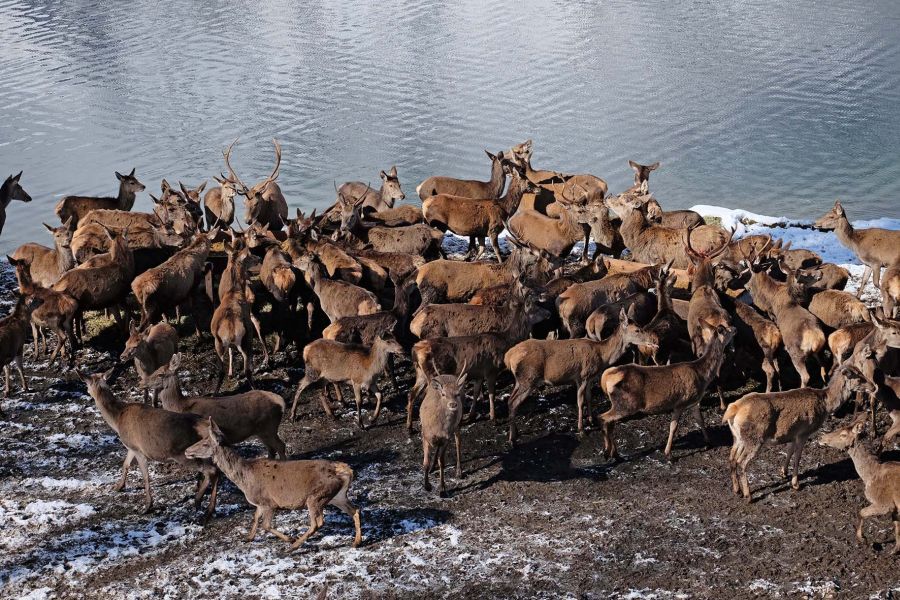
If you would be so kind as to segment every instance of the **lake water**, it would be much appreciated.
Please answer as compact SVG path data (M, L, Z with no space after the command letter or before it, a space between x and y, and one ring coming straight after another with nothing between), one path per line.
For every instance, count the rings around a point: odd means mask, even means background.
M31 205L12 204L0 244L4 252L29 239L49 241L40 221L56 222L52 207L66 193L113 194L118 187L113 172L132 169L154 194L162 177L194 184L223 169L221 149L240 135L233 162L244 180L262 179L272 167L271 137L281 140L285 152L279 181L292 207L323 207L334 201L332 182L353 179L376 182L378 171L396 163L407 195L429 174L486 178L489 164L481 149L500 150L531 136L535 141L534 166L600 175L617 191L632 181L626 159L663 163L652 179L656 195L667 208L711 204L800 218L815 218L840 196L853 219L898 215L900 192L900 6L895 0L696 2L669 0L654 2L439 2L249 2L179 3L135 1L32 2L0 0L0 176L24 169L23 184L35 199ZM147 210L151 204L145 191L135 208Z

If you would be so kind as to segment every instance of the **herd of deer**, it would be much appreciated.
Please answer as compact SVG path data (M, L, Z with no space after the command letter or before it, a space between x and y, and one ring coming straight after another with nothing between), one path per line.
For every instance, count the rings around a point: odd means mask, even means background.
M126 340L118 364L106 373L80 375L101 414L128 450L117 490L123 489L133 459L142 471L147 510L152 506L148 461L175 461L203 475L196 492L196 506L211 487L207 518L213 513L219 477L224 472L257 508L249 540L259 526L297 548L322 525L324 505L334 505L354 518L356 545L361 542L360 511L347 498L354 471L342 462L289 460L278 429L288 405L279 394L252 389L254 346L263 352L263 366L279 353L304 369L288 417L294 420L302 393L321 380L320 405L333 418L333 403L343 401L340 384L351 384L359 427L375 426L384 398L378 380L387 373L397 391L396 368L409 356L416 380L408 391L406 425L412 433L414 406L419 404L425 490L436 462L443 496L445 454L452 439L460 478L462 424L473 420L485 389L493 422L498 382L510 372L514 384L507 400L509 443L515 443L517 410L541 385L576 387L578 433L597 423L607 458L619 457L614 425L640 415L671 415L665 454L670 459L681 414L689 411L707 436L700 405L708 388L716 390L734 440L729 461L732 490L750 501L747 467L764 443L790 444L782 476L793 466L792 487L799 486L799 461L806 442L852 397L858 410L850 424L822 437L823 443L849 451L872 503L860 513L859 537L864 517L890 513L900 533L900 463L883 462L861 440L867 427L874 439L878 404L888 412L893 425L875 445L878 452L900 432L900 320L900 231L852 228L840 202L815 223L855 252L882 291L883 305L872 310L844 289L850 273L807 250L791 248L765 234L739 238L691 211L664 211L649 192L649 176L659 165L631 164L635 185L614 196L598 176L533 169L531 140L493 155L488 182L432 176L416 188L423 205L394 205L405 198L396 168L380 172L381 187L351 181L336 188L337 201L322 214L288 216L288 205L277 182L282 150L275 141L276 166L264 180L248 187L231 167L232 144L223 154L227 170L201 200L205 185L172 187L165 179L151 214L130 211L143 187L134 174L119 174L119 196L106 198L67 196L55 207L62 224L52 228L53 248L29 242L10 255L20 288L14 311L0 322L0 353L9 394L11 364L28 390L22 362L30 327L36 359L48 352L48 331L57 340L48 360L75 363L84 338L84 311L111 310ZM208 324L220 365L215 395L186 398L179 385L179 334L169 321L188 314L198 337ZM132 361L144 392L144 404L117 399L108 380ZM273 527L275 509L309 508L309 529L294 541ZM766 392L750 393L726 406L722 388L764 375ZM447 260L441 244L447 230L470 240L465 260ZM234 351L238 352L249 392L218 396L224 377L235 378ZM269 457L247 461L231 447L254 436L267 447ZM18 174L0 187L0 207L28 197ZM244 196L246 228L233 229L236 197ZM363 393L374 396L376 409L364 423ZM593 401L597 385L609 408L595 415ZM583 243L580 264L565 260L578 242ZM498 237L505 229L512 250L504 257ZM480 261L488 238L494 258ZM781 367L791 363L798 377Z

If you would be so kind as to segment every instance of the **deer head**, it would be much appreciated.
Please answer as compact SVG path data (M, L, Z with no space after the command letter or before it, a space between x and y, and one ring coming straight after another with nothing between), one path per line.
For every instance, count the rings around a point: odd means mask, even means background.
M833 230L843 221L847 219L845 212L840 202L836 200L832 209L814 223L814 227L825 230Z
M11 200L18 200L24 202L30 202L33 198L20 186L20 179L23 172L21 171L17 174L8 176L0 188L0 201L7 203Z
M128 175L123 175L116 170L115 174L120 183L120 189L129 194L135 194L144 190L145 186L135 177L135 171L134 167Z
M660 163L656 162L649 165L643 165L629 159L628 164L635 172L634 183L637 185L649 181L649 177L651 172L659 168Z
M392 166L388 172L382 171L379 174L383 182L382 187L382 199L387 203L388 207L393 208L395 200L405 200L405 195L402 190L398 176L396 166Z

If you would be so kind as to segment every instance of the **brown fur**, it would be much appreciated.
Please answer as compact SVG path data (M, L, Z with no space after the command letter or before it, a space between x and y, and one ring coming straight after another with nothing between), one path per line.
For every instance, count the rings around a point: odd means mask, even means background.
M824 290L814 294L808 306L808 310L829 328L837 329L869 320L869 308L850 293L838 290Z
M139 378L139 385L143 388L144 402L149 401L149 387L147 379L155 371L168 363L178 348L179 337L174 327L165 322L156 324L145 330L139 330L132 321L129 325L129 335L119 359L123 363L133 360L135 368ZM153 398L153 405L157 407L157 393L154 389Z
M62 222L66 222L71 218L74 226L78 225L80 220L92 210L101 209L114 209L130 211L134 204L137 193L144 190L145 186L136 179L133 168L129 175L123 175L117 172L115 174L120 183L117 198L103 197L68 196L61 199L55 208L55 212Z
M0 319L0 365L4 367L5 380L4 397L8 397L10 393L10 373L9 366L11 362L15 362L20 378L21 386L23 391L29 391L27 383L22 370L22 363L29 324L33 311L42 305L43 300L34 296L28 297L20 296L17 301L12 313Z
M46 224L43 226L50 231L54 241L54 249L34 243L27 243L19 247L13 252L12 257L17 260L26 260L28 264L28 271L32 281L43 288L48 288L58 281L62 274L76 266L71 247L71 243L74 231L73 219L58 227L54 228Z
M439 492L442 497L447 493L444 476L445 453L451 437L455 440L456 452L456 474L458 479L462 479L460 427L462 418L465 392L466 374L458 376L452 375L436 375L431 379L420 410L420 419L422 431L424 489L429 492L432 488L428 477L436 460L439 471Z
M440 176L433 176L426 179L415 189L423 203L429 198L438 195L445 195L475 199L497 199L503 191L506 177L502 164L504 157L503 151L495 155L485 150L491 162L491 172L489 181L466 180Z

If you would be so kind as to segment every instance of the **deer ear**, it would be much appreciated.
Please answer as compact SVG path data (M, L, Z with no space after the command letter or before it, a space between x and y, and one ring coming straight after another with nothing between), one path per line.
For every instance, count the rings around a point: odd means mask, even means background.
M199 192L197 193L203 192L207 185L207 181L203 181L198 187L196 191Z
M181 364L181 360L182 358L180 353L175 353L172 357L169 362L169 369L174 371L180 368Z
M133 168L129 175L130 177L134 177L135 175L135 168Z
M443 385L436 377L431 379L430 383L431 387L439 392L443 392Z
M117 170L115 173L116 178L120 181L125 177L120 173Z
M129 320L129 333L133 335L137 333L138 333L138 329L135 324L133 320Z
M102 381L104 382L108 382L115 369L115 367L113 367L102 373Z
M844 210L839 200L836 200L834 207L834 211L835 210L837 214L842 215L844 214Z
M620 321L620 327L624 327L628 322L628 317L627 312L624 306L620 307L619 317Z
M640 171L640 165L634 161L632 160L628 160L628 163L631 168L637 173L641 172Z
M74 230L74 216L70 216L64 223L64 224L68 229L73 230Z
M389 175L394 178L397 178L397 170L396 166L392 166L389 172Z
M658 161L646 167L649 171L653 171L659 168L660 166L660 162Z
M52 232L53 232L55 228L54 228L49 225L45 223L42 223L43 226L48 230Z
M387 180L388 177L386 173L382 170L379 174L381 179L383 180Z

